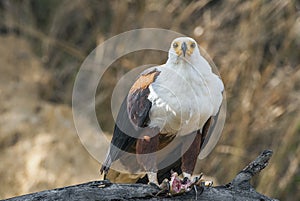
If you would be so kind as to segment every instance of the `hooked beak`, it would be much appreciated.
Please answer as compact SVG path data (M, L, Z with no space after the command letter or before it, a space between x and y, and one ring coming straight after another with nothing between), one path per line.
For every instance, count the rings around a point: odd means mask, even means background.
M185 42L183 42L181 46L181 49L183 53L184 58L185 57L187 48L187 46Z

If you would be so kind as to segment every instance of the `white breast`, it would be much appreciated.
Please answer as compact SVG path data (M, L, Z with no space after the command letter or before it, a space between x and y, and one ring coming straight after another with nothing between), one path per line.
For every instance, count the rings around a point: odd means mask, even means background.
M148 98L152 103L152 107L150 111L150 127L159 127L162 133L183 135L188 134L196 130L201 129L210 116L214 115L218 112L222 99L223 84L219 77L211 72L209 75L202 75L196 70L185 64L178 65L174 70L174 66L169 67L169 66L158 67L161 72L155 81L155 82L150 85L150 93Z

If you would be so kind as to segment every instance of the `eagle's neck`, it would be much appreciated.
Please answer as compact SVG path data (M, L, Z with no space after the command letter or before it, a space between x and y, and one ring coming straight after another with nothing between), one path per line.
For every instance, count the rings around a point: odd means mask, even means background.
M183 75L183 76L186 75L188 76L191 72L193 74L197 74L205 77L210 75L211 73L212 75L212 70L210 66L206 60L199 54L200 55L194 55L191 57L187 59L175 56L169 57L169 58L166 63L166 66L170 68Z

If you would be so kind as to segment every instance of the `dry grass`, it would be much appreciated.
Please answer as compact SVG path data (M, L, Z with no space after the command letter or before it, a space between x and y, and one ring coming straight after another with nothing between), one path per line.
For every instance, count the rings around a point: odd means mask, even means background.
M221 140L215 151L206 159L202 161L201 170L207 174L213 175L222 183L227 182L249 161L265 148L274 149L274 155L269 166L253 183L263 193L284 200L292 200L296 197L300 197L300 169L299 165L300 151L300 109L300 4L296 1L214 1L181 1L177 0L159 1L100 1L64 0L63 3L52 2L44 0L23 2L15 1L2 1L0 9L6 11L1 14L1 26L19 29L22 37L26 37L33 42L33 46L53 74L55 82L54 89L55 93L44 97L48 99L70 103L71 98L70 94L75 74L82 61L82 56L86 55L102 41L119 33L136 28L153 27L171 29L195 38L199 43L210 55L218 67L226 87L228 110L226 123ZM147 61L145 56L149 52L140 52L123 58L114 63L110 71L106 72L106 76L109 82L102 86L107 97L102 98L98 107L102 115L107 114L105 119L100 119L107 129L111 131L113 122L105 104L110 104L110 91L121 75L136 66L147 63L160 63L164 61L165 55L156 55L155 60ZM45 13L33 11L35 7L51 10ZM18 12L22 6L23 12Z

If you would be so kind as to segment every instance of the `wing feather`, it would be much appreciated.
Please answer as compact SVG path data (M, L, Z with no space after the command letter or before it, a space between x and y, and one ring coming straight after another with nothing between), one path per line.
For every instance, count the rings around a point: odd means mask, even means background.
M147 127L150 120L149 115L149 114L152 104L150 100L148 100L148 95L149 97L150 91L149 86L154 82L156 78L160 73L156 68L155 68L151 70L141 74L141 75L130 89L129 94L127 100L127 105L129 117L133 124L138 127Z
M112 163L117 160L122 156L121 150L127 152L136 144L137 139L141 134L143 132L141 128L146 127L150 121L149 114L151 107L152 103L148 99L148 95L150 94L149 85L154 82L156 78L160 72L154 68L144 71L138 78L131 88L127 96L124 100L119 111L116 122L112 139L111 144L109 149L105 160L100 170L101 174L104 172L106 175Z

